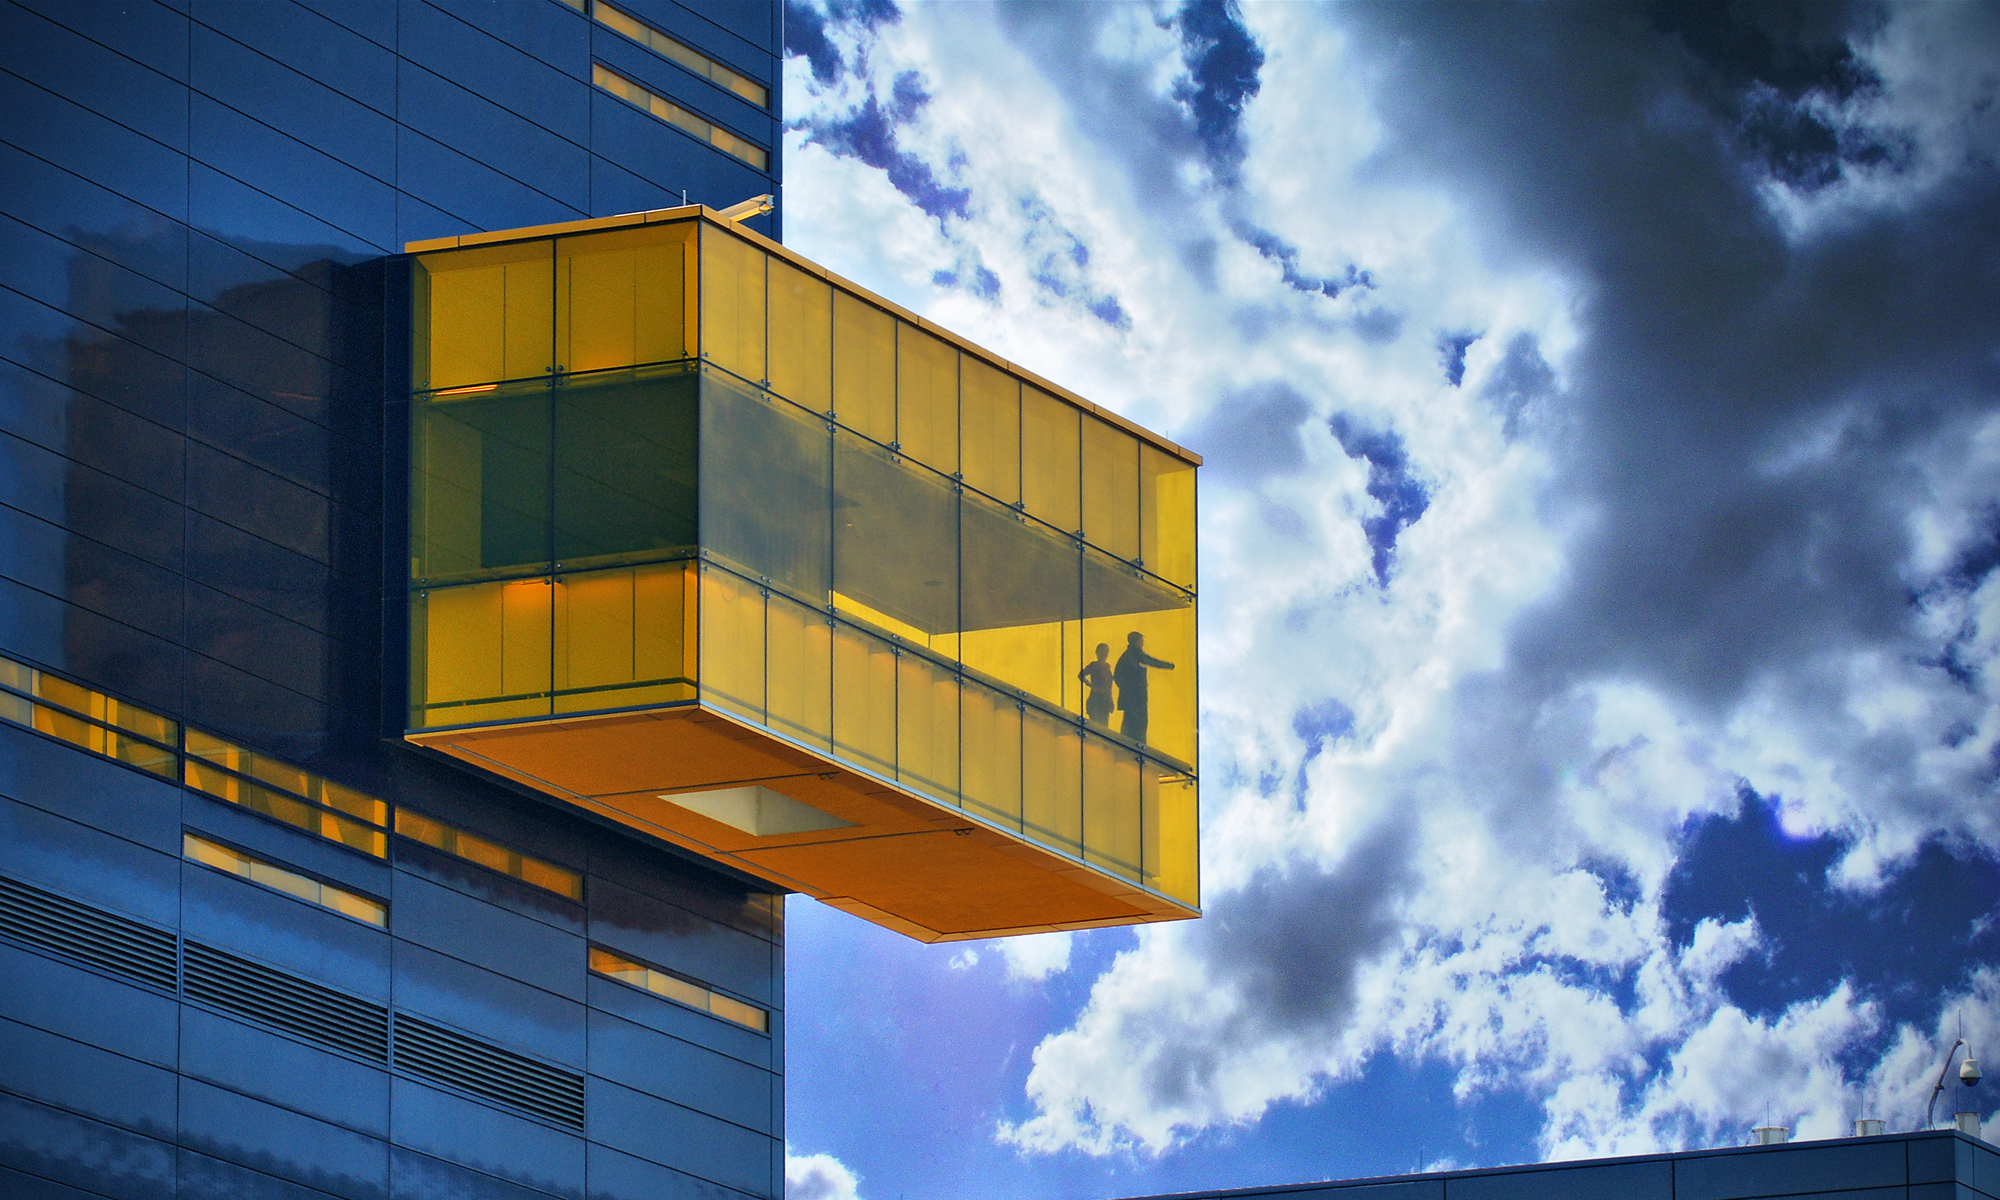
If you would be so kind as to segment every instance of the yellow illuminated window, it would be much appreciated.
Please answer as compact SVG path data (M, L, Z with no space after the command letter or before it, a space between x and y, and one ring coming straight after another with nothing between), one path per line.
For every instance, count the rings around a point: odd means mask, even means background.
M760 170L769 170L769 154L765 149L695 114L598 64L593 64L593 81L598 87L647 111L660 120L675 126Z
M190 755L184 761L183 782L187 787L307 831L380 859L387 856L387 835L381 827L356 820L250 780Z
M385 802L328 780L318 775L195 729L188 729L186 752L237 773L301 796L318 804L378 826L387 826L388 807Z
M10 659L0 658L0 717L95 753L165 778L174 778L178 757L173 747L179 736L179 723Z
M387 907L385 903L298 873L233 848L184 832L184 857L188 860L223 871L378 927L386 927Z
M599 0L592 9L598 22L651 49L686 69L713 82L761 108L769 108L768 89L659 30Z
M396 813L395 830L398 834L436 849L574 900L583 898L583 879L578 874L413 812L400 809Z
M761 1032L768 1030L768 1013L762 1008L738 1001L697 984L592 945L589 952L589 967L594 972Z

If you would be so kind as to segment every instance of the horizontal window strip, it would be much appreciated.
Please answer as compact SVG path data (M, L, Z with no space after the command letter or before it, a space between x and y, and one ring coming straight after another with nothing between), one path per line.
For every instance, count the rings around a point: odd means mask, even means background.
M583 899L583 880L581 875L400 807L395 814L395 833L443 852L577 901Z
M244 776L377 826L388 825L388 805L383 801L335 783L319 775L190 727L186 732L186 752L237 774Z
M764 1009L739 1001L677 976L632 960L593 945L589 950L589 967L594 972L760 1032L768 1032L768 1013Z
M175 777L180 728L177 722L7 658L0 658L0 718L35 730L85 750L168 779Z
M239 877L377 927L387 928L387 907L385 903L329 884L216 842L184 832L184 857L189 860Z
M652 115L733 156L762 171L769 170L769 154L765 149L722 128L598 64L593 64L593 81L596 86L648 112Z
M231 773L190 755L184 761L184 784L194 790L307 831L378 858L387 858L387 834L383 829L353 819Z
M728 90L751 103L768 110L770 106L770 96L767 88L714 60L694 48L600 0L596 0L591 10L599 23L651 49L662 56Z

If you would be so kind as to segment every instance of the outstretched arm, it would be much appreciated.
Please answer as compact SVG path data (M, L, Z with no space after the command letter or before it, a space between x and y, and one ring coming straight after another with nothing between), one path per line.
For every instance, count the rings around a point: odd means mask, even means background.
M1170 670L1175 669L1175 664L1140 652L1141 661L1146 667Z

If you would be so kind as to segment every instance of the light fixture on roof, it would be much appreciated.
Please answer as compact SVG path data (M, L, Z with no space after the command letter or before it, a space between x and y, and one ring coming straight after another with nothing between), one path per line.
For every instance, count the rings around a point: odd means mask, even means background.
M743 201L718 211L717 215L727 220L737 222L772 211L775 209L774 196L770 194L763 194Z

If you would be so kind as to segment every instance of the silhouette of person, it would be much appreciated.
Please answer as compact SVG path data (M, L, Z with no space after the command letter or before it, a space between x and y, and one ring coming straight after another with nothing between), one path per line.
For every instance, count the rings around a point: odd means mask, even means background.
M1077 676L1088 688L1085 703L1086 718L1092 725L1109 726L1114 705L1113 692L1114 672L1109 660L1109 643L1099 643L1096 648L1096 659L1081 670Z
M1142 744L1146 742L1148 719L1148 668L1173 669L1176 664L1147 655L1144 648L1144 635L1138 631L1128 632L1128 645L1118 658L1114 671L1114 677L1118 687L1117 707L1124 712L1121 731L1127 738Z

